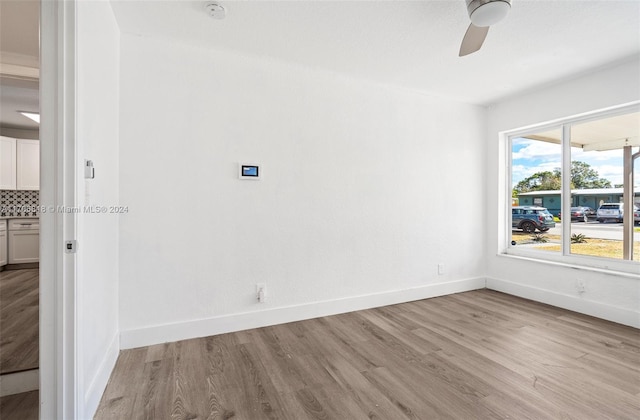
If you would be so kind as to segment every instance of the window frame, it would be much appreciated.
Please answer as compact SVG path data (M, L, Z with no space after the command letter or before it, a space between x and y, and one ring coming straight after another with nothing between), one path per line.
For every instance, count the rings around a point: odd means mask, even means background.
M556 129L561 130L561 159L562 165L561 210L562 214L570 214L571 200L571 144L570 140L571 128L574 125L634 112L640 112L640 101L635 101L630 103L589 112L505 131L499 133L500 147L500 153L503 157L503 168L500 172L502 196L498 200L504 205L499 213L500 221L504 233L501 237L498 255L509 256L548 263L566 265L576 268L591 269L597 271L615 272L640 278L640 262L570 253L570 247L571 223L562 223L561 252L552 252L521 247L511 246L512 218L512 143L513 139L537 132L548 131Z

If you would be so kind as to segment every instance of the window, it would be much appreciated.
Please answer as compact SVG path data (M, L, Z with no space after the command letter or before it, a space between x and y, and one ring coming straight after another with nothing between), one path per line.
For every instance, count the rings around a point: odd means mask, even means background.
M640 272L640 227L640 204L640 106L628 106L567 119L535 128L506 133L508 178L506 192L510 195L511 211L507 213L507 240L503 249L505 253L636 273Z
M538 252L556 252L560 251L562 232L556 226L555 218L561 211L561 178L562 148L558 141L554 140L562 135L561 127L543 131L533 132L511 137L511 159L512 177L511 194L515 201L512 208L511 231L511 246Z

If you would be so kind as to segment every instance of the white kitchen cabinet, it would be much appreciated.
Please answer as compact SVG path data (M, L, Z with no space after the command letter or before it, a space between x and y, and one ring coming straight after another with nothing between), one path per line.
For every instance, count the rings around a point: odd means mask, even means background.
M8 264L18 264L39 262L39 219L31 219L23 218L21 219L9 219L8 228Z
M8 257L8 263L11 264L34 263L39 261L39 231L9 231L8 246L9 244Z
M0 190L16 190L16 173L17 175L16 166L17 160L16 143L17 145L16 139L0 136Z
M40 145L38 140L29 140L17 139L16 150L16 190L39 190L40 155Z
M38 140L17 139L5 137L0 137L0 189L11 190L39 190L40 156L40 145Z
M6 220L0 220L0 267L6 265L8 262L7 235Z

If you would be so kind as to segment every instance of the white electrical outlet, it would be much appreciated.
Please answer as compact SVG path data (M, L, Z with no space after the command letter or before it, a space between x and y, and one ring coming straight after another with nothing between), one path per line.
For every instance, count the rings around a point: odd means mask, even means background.
M438 275L443 275L445 271L445 267L444 263L439 263L438 266Z
M576 282L576 288L577 292L581 294L586 292L586 284L584 280L582 280L578 279Z
M257 283L256 286L256 295L257 299L260 303L264 303L266 301L267 293L266 283Z

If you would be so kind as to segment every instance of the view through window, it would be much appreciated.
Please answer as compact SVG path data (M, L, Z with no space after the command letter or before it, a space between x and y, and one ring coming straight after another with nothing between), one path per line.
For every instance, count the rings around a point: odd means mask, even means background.
M510 137L511 159L511 249L529 250L533 253L555 255L575 255L622 260L640 261L640 159L640 112L630 112L620 115L614 115L566 124L516 136ZM626 217L626 209L632 209Z
M512 217L511 244L538 250L556 252L560 251L562 232L557 223L561 212L562 146L558 140L563 132L561 127L544 133L533 133L529 135L512 139Z

